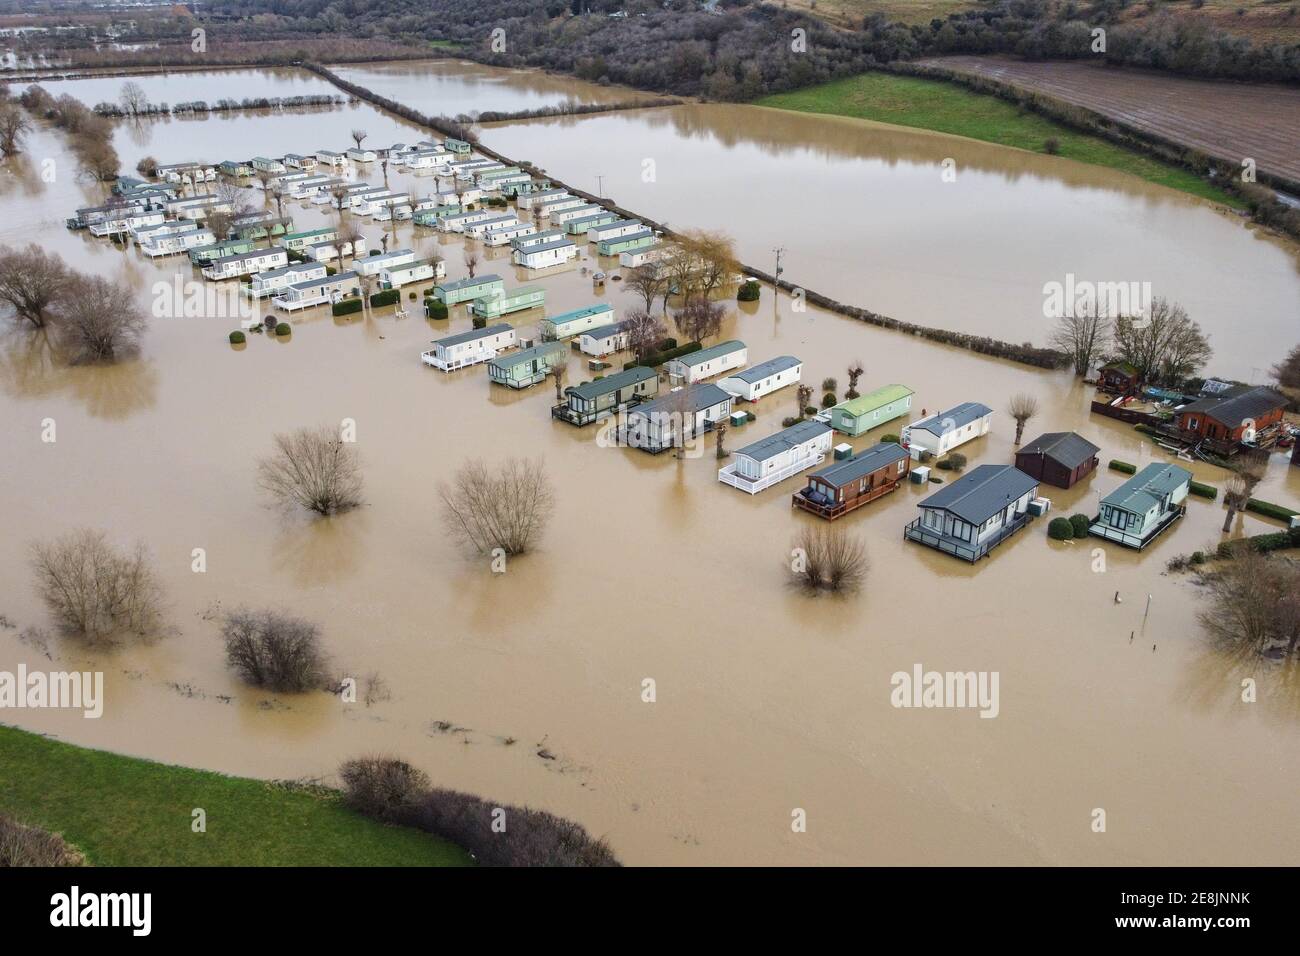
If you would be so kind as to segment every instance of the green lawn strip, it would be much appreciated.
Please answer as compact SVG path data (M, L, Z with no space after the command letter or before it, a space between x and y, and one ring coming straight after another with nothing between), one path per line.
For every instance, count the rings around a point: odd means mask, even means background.
M469 858L459 847L412 829L382 826L345 808L337 795L168 765L70 745L10 727L0 726L0 810L23 822L59 833L84 852L93 866L179 865L184 866L441 866L469 864ZM191 832L191 813L196 807L205 810L207 833Z
M1076 131L990 95L980 94L943 81L881 73L869 73L805 89L761 98L757 105L807 112L845 116L910 127L927 129L1040 153L1046 152L1044 144L1049 137L1059 141L1058 156L1115 169L1157 184L1239 208L1244 204L1195 174L1110 143L1098 137Z

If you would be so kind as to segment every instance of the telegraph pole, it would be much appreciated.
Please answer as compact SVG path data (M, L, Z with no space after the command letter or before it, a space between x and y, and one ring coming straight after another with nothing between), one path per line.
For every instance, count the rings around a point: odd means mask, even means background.
M598 189L597 198L604 198L603 181L603 174L599 174L595 177L598 181Z
M783 246L773 250L775 257L774 280L774 317L778 316L779 287L780 277L782 273L781 259L786 250Z

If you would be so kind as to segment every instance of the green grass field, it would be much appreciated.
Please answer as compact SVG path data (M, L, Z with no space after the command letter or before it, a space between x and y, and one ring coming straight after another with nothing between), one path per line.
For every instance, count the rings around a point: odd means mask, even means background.
M757 101L757 105L815 113L838 115L936 131L1045 154L1045 143L1050 137L1059 141L1058 156L1129 173L1144 180L1238 208L1243 204L1193 173L1112 144L1100 138L1072 130L1037 114L1021 111L1014 105L990 95L974 93L957 85L941 81L882 73L870 73L789 93L773 95Z
M66 744L10 727L0 726L0 811L28 824L59 833L83 852L92 866L450 866L471 864L467 854L458 847L415 830L382 826L347 809L335 794L171 766ZM206 811L206 833L191 832L191 814L196 807Z

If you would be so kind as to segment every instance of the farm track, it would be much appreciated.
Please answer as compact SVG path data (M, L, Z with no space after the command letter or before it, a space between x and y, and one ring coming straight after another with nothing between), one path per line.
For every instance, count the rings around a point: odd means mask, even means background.
M917 65L982 77L1044 95L1097 112L1140 133L1199 150L1214 157L1236 163L1247 157L1255 159L1259 171L1300 183L1300 88L1277 85L1191 79L1079 62L1025 62L996 57L956 56L924 59Z

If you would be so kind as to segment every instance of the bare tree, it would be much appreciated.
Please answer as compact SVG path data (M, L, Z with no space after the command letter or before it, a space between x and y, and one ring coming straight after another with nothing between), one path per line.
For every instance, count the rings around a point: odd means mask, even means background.
M640 297L644 302L644 312L649 314L656 298L662 294L668 282L668 277L658 262L649 261L630 270L625 277L624 288Z
M1021 444L1025 424L1036 415L1039 409L1039 404L1037 398L1027 393L1018 393L1011 398L1008 408L1008 412L1016 422L1015 445Z
M1101 304L1088 315L1064 315L1058 321L1049 338L1049 344L1070 356L1076 375L1084 376L1110 345L1110 323L1105 306Z
M1152 301L1149 317L1119 316L1113 323L1114 346L1117 356L1135 367L1143 381L1163 380L1172 384L1195 372L1209 360L1212 351L1198 324L1191 320L1184 308L1163 298L1157 298Z
M797 412L797 417L803 420L812 397L812 388L805 384L799 384L796 389L795 394L798 405Z
M89 362L111 362L136 348L148 325L148 318L130 287L123 282L113 281L97 275L76 275L68 282L54 307L59 341L74 363Z
M341 222L342 220L344 207L348 200L350 194L347 185L337 185L331 191L331 196Z
M628 345L640 362L656 350L665 338L667 330L662 320L649 312L637 310L627 314L622 322L628 337Z
M859 359L855 359L850 362L847 371L847 375L849 382L849 386L845 394L846 401L859 397L857 389L857 383L865 371L863 362Z
M725 459L730 454L725 447L725 436L729 427L728 423L725 419L721 419L714 424L715 440L715 455L718 460Z
M363 141L368 135L366 130L357 128L352 130L350 134L355 143L357 148L360 149Z
M1231 531L1233 521L1238 511L1245 509L1258 485L1265 477L1267 466L1267 459L1256 454L1245 453L1231 464L1232 474L1225 487L1224 499L1227 509L1222 530L1225 534Z
M550 366L547 372L547 376L552 379L554 385L557 403L564 403L564 398L563 389L565 380L567 376L567 365L562 361Z
M687 301L683 308L674 315L674 321L680 334L688 341L701 342L720 333L726 310L721 304L712 302L701 296Z
M292 432L277 434L274 438L275 453L259 462L259 484L283 506L299 506L322 515L331 515L360 506L363 483L359 457L353 443L342 441L338 432L327 425L316 428L301 428Z
M121 88L119 101L124 113L133 117L145 111L149 105L147 96L143 88L137 83L133 81L126 81Z
M1262 555L1248 547L1203 577L1206 603L1197 616L1214 643L1226 651L1248 658L1253 658L1278 652L1286 661L1300 661L1300 566L1279 557Z
M486 553L498 548L510 555L521 554L531 549L549 521L554 507L554 496L551 482L541 461L512 458L493 469L480 459L470 460L457 470L450 483L441 483L438 492L442 502L444 521L451 532L481 552Z
M13 155L21 151L23 139L30 130L31 126L25 112L15 104L7 102L0 104L0 154L7 156Z
M109 140L86 136L74 138L73 149L79 160L80 170L82 174L96 182L108 182L118 178L121 163L118 154Z
M145 156L138 161L136 168L137 173L147 178L151 178L157 175L158 166L158 162L156 158L152 156Z
M283 219L283 203L286 196L286 190L282 185L276 184L270 188L269 193L271 200L275 203L277 218Z
M1272 367L1272 373L1278 383L1285 388L1300 389L1300 344L1291 349L1286 358Z
M118 551L109 544L103 532L79 529L51 542L32 544L31 558L39 595L64 632L100 642L124 634L146 636L156 633L161 623L161 590L143 545L137 545L133 551Z
M77 867L85 865L84 855L73 846L67 843L61 835L21 823L6 815L0 813L0 868L25 867Z
M863 538L848 534L842 526L829 524L803 526L794 539L790 571L793 581L810 592L821 590L844 592L856 590L864 583L869 566Z
M44 328L52 316L52 305L60 298L74 275L57 253L48 252L32 243L24 249L16 250L0 246L0 300L12 307L17 320L29 322L34 328Z
M479 263L479 256L476 250L468 246L464 249L463 256L463 261L467 271L468 277L472 279L475 277L477 267Z
M228 664L249 685L279 692L301 692L314 689L326 689L328 682L326 658L321 648L320 631L316 625L306 620L271 610L254 611L240 608L226 616L221 629Z

